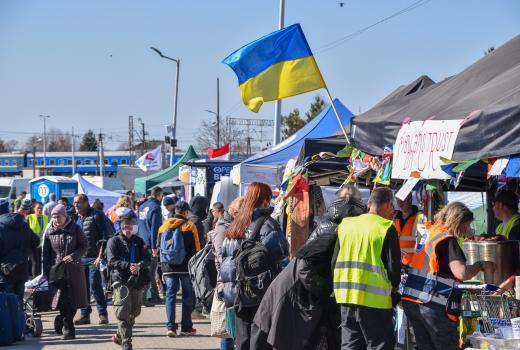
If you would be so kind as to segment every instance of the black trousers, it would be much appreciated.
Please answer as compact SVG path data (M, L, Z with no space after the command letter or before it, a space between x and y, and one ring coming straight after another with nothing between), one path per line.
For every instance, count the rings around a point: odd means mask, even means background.
M33 278L41 274L41 267L42 263L41 258L41 248L35 248L37 249L33 249L30 255L31 268L30 272Z
M73 319L78 309L73 306L71 291L69 287L63 287L60 293L60 296L57 307L59 311L59 316L57 316L61 318L61 323L63 326L63 334L65 335L70 334L75 335L75 329Z
M394 350L395 344L395 338L393 328L392 309L379 309L347 304L341 305L341 331L342 339L341 350Z
M250 348L251 333L253 321L255 314L259 307L253 307L249 308L243 308L239 311L236 311L235 324L236 339L235 340L235 350L249 350Z

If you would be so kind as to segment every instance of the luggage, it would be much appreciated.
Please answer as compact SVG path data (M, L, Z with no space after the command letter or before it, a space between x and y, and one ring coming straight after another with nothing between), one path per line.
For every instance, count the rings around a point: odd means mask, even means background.
M0 345L9 345L14 342L23 340L25 333L25 317L22 303L18 296L12 293L0 293Z
M211 309L214 290L216 286L217 272L215 264L215 258L212 250L212 246L211 242L208 242L203 249L193 256L188 263L188 269L193 286L195 296L202 305L208 309Z

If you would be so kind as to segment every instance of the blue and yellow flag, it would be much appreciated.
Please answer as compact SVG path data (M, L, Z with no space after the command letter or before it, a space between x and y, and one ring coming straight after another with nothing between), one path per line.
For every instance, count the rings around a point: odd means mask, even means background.
M244 104L254 112L258 112L262 104L266 101L272 101L300 94L325 87L324 81L301 28L299 24L295 24L267 35L248 44L233 53L223 60L223 64L230 66L237 75Z

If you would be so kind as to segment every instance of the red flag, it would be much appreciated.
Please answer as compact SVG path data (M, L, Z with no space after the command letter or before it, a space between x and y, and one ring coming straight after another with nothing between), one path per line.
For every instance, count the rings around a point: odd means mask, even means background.
M216 159L229 160L230 152L230 144L226 144L220 148L212 149L208 149L208 157L211 159Z

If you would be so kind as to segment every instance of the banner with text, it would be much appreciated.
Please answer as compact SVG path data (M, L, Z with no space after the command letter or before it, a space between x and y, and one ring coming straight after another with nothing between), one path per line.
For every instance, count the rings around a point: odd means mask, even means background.
M397 179L407 179L411 177L419 177L425 179L449 179L449 175L442 170L440 157L451 159L456 141L461 125L461 120L427 120L425 121L417 121L405 124L401 128L398 134L394 147L392 174L392 178Z

